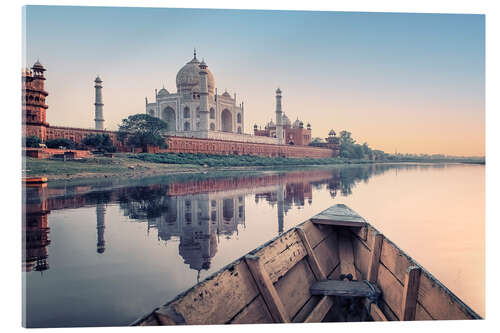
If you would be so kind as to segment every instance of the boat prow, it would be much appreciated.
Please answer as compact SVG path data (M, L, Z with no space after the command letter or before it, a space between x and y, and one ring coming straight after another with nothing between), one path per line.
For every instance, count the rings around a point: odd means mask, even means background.
M340 204L331 207L308 220L280 235L228 265L167 303L135 321L132 325L158 325L268 323L311 322L332 321L409 320L445 320L482 319L434 277L349 207Z

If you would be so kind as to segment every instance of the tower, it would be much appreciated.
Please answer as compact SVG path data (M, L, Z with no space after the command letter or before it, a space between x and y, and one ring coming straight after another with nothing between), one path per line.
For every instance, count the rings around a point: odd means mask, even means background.
M44 141L46 140L46 128L48 124L46 121L46 111L48 107L45 101L48 94L44 89L45 78L44 73L46 70L39 61L36 61L31 70L27 68L22 72L22 113L23 131L25 136L36 135Z
M276 93L276 135L279 144L283 144L283 123L282 110L281 99L282 97L280 88L277 88Z
M103 112L102 93L102 81L99 76L97 76L94 82L95 82L95 105L95 129L98 130L103 130L103 125L104 121L103 116Z
M209 114L208 107L208 84L207 77L208 73L206 64L203 59L199 66L200 70L199 75L200 73L200 130L206 133L207 138L208 136L209 122L208 118Z

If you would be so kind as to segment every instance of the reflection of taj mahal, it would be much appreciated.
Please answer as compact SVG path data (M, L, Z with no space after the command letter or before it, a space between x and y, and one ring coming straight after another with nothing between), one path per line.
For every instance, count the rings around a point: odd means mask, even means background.
M210 269L210 262L217 250L218 239L222 234L228 238L233 234L238 232L238 226L245 224L245 202L243 196L213 193L215 194L200 194L167 198L167 212L159 217L148 221L149 225L158 229L158 237L165 241L179 239L179 253L183 258L185 263L189 265L192 270Z
M203 61L201 63L196 57L196 50L193 59L184 65L177 74L176 79L177 93L170 93L163 87L160 91L155 90L155 102L149 103L146 97L146 113L164 120L167 124L169 134L192 136L199 137L203 136L203 132L221 132L242 134L244 130L244 111L243 102L237 104L235 93L233 97L226 91L219 96L215 87L214 76Z

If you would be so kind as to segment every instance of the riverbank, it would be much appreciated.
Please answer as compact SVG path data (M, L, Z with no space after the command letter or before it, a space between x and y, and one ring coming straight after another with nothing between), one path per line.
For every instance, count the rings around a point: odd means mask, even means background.
M341 158L313 159L298 159L278 157L240 156L211 155L199 154L144 154L116 153L112 158L100 156L67 161L51 159L39 159L27 157L23 169L23 177L46 177L49 181L62 180L108 178L140 178L158 175L185 174L225 171L247 171L266 170L278 168L289 168L313 166L317 167L331 165L355 164L390 163L427 162L432 163L480 163L481 161L468 160L458 161L453 160L443 161L409 161L405 160L397 161L352 160Z

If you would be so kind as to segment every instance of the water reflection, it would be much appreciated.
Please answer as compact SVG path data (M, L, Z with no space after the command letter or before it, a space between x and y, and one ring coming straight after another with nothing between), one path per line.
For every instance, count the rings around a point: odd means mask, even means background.
M270 173L250 176L240 175L228 177L218 177L202 176L180 181L167 181L142 186L109 188L86 185L48 187L46 184L26 187L24 195L23 244L23 272L49 270L48 247L51 243L49 236L48 216L52 210L57 210L90 206L95 206L96 215L96 252L104 255L106 250L105 230L106 222L106 206L111 203L119 203L120 208L129 221L147 224L147 230L156 229L159 241L168 242L178 242L178 252L188 266L194 271L208 270L211 266L211 262L217 252L221 237L228 239L239 232L239 228L245 228L245 196L253 195L256 203L263 201L272 206L277 206L276 231L280 235L284 230L286 213L293 207L300 208L313 203L313 189L327 188L332 198L336 198L339 192L342 196L350 195L355 185L360 181L367 182L370 177L383 173L390 169L410 169L431 167L427 165L369 165L280 173ZM432 167L446 167L433 165Z

